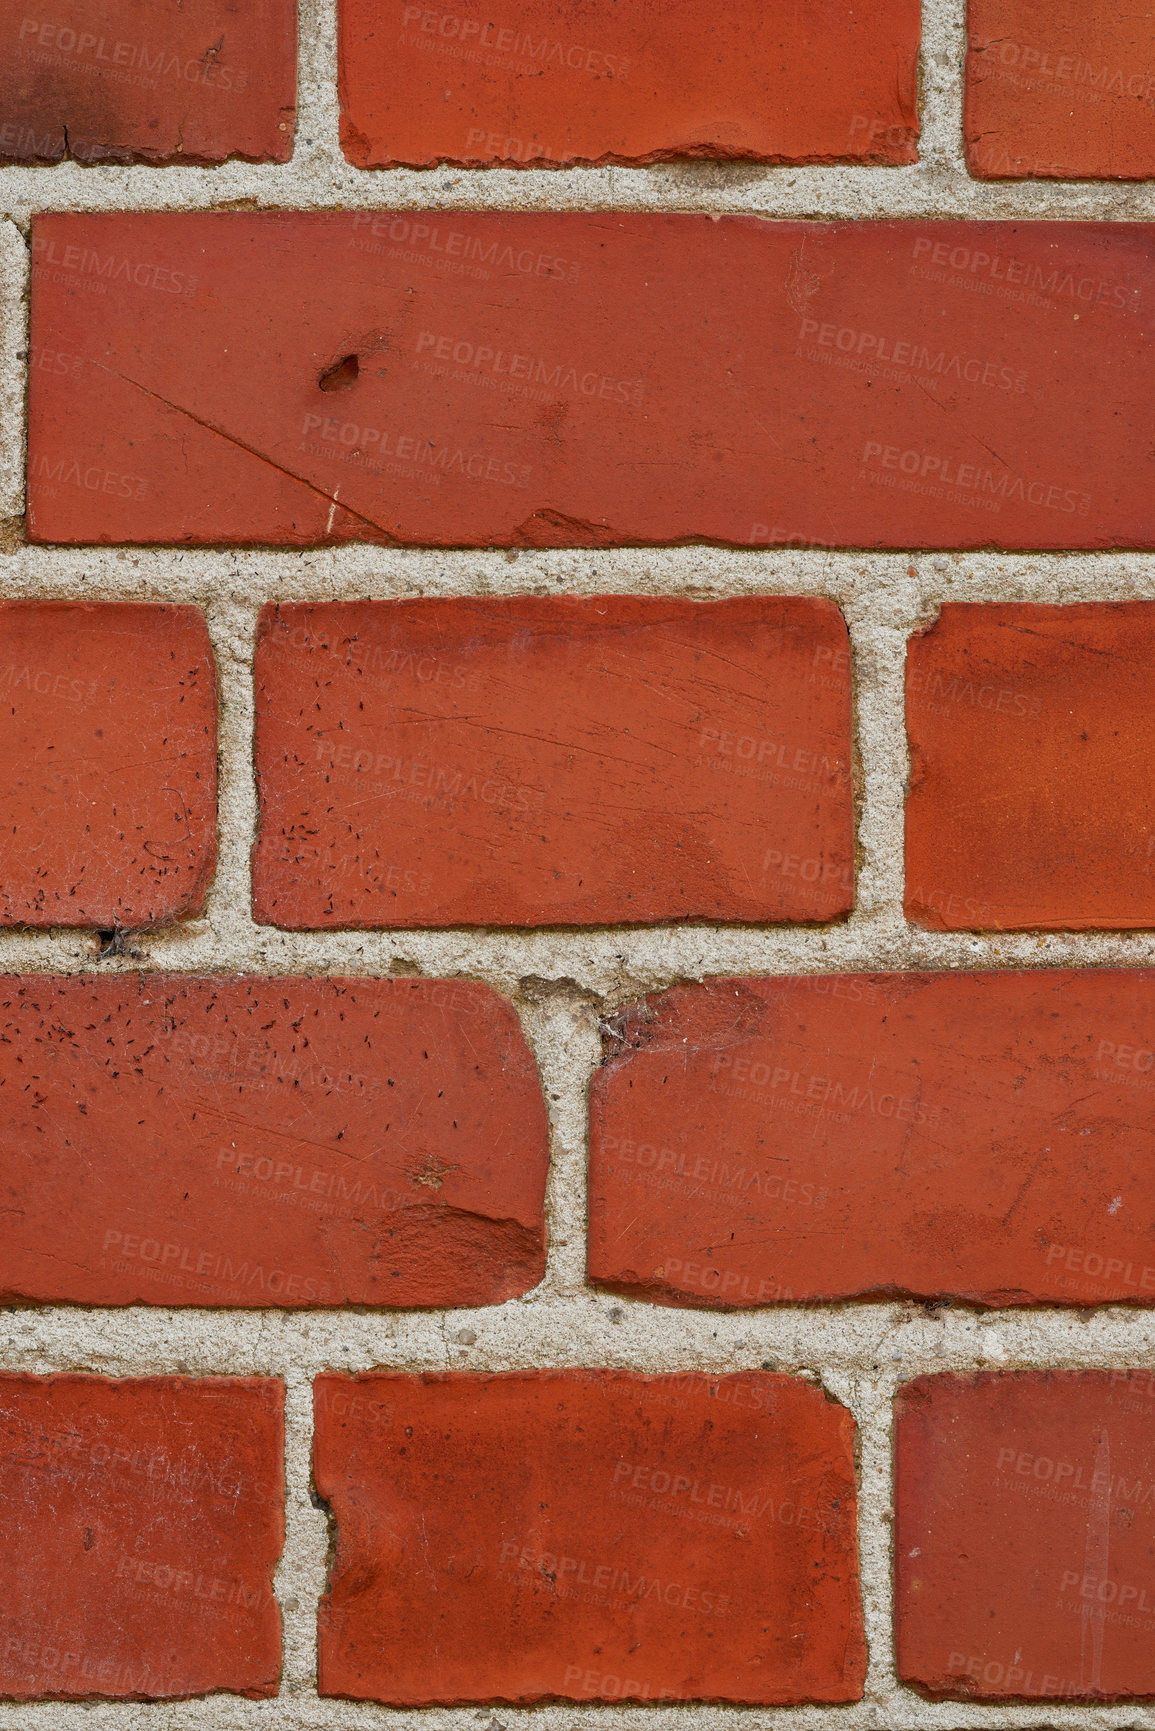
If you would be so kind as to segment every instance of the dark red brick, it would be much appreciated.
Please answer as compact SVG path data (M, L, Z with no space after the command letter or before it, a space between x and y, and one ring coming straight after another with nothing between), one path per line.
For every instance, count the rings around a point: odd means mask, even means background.
M256 1698L276 1695L281 1663L281 1620L271 1587L284 1536L283 1387L274 1379L198 1378L107 1379L89 1375L28 1376L0 1375L0 1696L22 1700L43 1697L165 1699L226 1690Z
M1155 13L1146 7L1124 7L1099 0L968 0L968 50L966 64L965 129L969 172L980 178L1074 178L1145 179L1155 177Z
M0 726L4 827L8 840L0 890L0 925L143 927L202 911L216 861L216 673L203 614L194 607L123 604L95 605L14 601L0 604Z
M1155 972L1081 969L1020 972L813 976L718 980L653 996L619 1017L591 1086L589 1267L591 1280L662 1303L737 1308L786 1300L817 1302L895 1295L954 1298L981 1305L1155 1303L1155 1212L1146 1153L1155 1124L1150 1074Z
M548 1156L545 1111L535 1068L511 1006L482 985L432 980L213 979L143 976L8 979L0 1001L0 1089L7 1131L0 1149L0 1295L49 1302L296 1308L347 1304L417 1306L497 1303L538 1283L545 1265L543 1202Z
M217 163L235 155L253 161L287 161L293 150L296 74L296 7L288 0L202 0L188 9L151 0L55 0L47 7L23 0L0 0L0 161L54 163L68 155L81 162Z
M853 907L850 660L847 627L833 602L768 598L711 602L602 598L389 602L267 608L262 618L257 655L257 765L262 803L260 837L253 859L256 918L288 927L604 924L690 918L742 921L832 919Z
M316 1379L315 1479L337 1522L337 1553L320 1616L319 1692L407 1706L478 1702L711 1700L761 1704L856 1701L862 1694L865 1655L857 1577L853 1418L812 1384L762 1373L660 1377L589 1370L492 1375L322 1377Z
M747 3L721 9L693 0L666 16L604 0L527 0L498 12L471 13L390 0L387 9L371 0L340 0L342 142L348 159L360 167L437 163L652 161L681 156L785 162L851 161L898 165L916 160L919 0L893 0L865 9L845 0L818 0L792 9Z
M906 815L906 913L913 923L934 929L1120 929L1155 926L1155 792L1148 767L1155 756L1155 603L1135 602L1083 605L946 605L934 625L910 640L907 661L907 720L912 765Z
M1103 1700L1155 1695L1155 1653L1150 1636L1155 1610L1155 1465L1153 1372L1146 1368L923 1377L902 1388L896 1406L896 1629L899 1677L928 1694L984 1700L1029 1698Z
M1155 288L1155 226L1138 223L769 222L751 216L406 213L53 215L33 229L32 345L65 361L33 369L30 408L30 534L35 541L309 545L347 539L438 546L646 544L700 539L749 546L1093 548L1155 545L1155 449L1148 438L1155 358L1142 323ZM118 477L109 492L90 487L88 473Z

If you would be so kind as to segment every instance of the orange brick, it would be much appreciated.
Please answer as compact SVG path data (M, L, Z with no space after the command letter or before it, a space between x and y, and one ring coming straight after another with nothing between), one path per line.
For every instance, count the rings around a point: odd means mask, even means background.
M714 981L657 994L618 1018L590 1087L590 1280L662 1303L738 1309L782 1301L825 1302L898 1295L984 1304L1155 1304L1155 1217L1144 1152L1155 1126L1155 1059L1150 1042L1155 978L1150 970L1087 970L1025 972L828 975Z
M263 808L253 867L256 918L289 927L600 924L691 918L750 920L831 920L854 906L849 636L836 606L822 600L766 599L708 603L606 597L589 599L437 600L267 608L257 652L258 720L256 759Z
M703 540L748 546L1088 548L1155 545L1155 453L1145 435L1155 388L1155 354L1141 324L1155 289L1155 227L1137 223L771 222L751 217L342 212L39 217L33 229L32 347L65 360L31 372L28 531L35 541L307 545L352 539L426 546L592 546ZM123 479L104 491L85 480L89 472Z
M140 928L201 911L216 862L216 673L204 617L196 607L98 604L0 602L0 735L3 739L3 824L9 840L0 892L0 926Z
M849 161L899 165L917 160L916 80L919 39L919 0L892 0L864 9L844 0L810 0L802 9L744 3L723 8L692 0L666 16L604 0L533 0L493 13L390 1L340 0L342 142L348 159L360 167L437 163L651 161L680 156L789 162Z
M315 1478L337 1522L337 1553L320 1616L319 1693L410 1706L480 1702L597 1701L845 1702L860 1699L866 1662L857 1577L853 1420L821 1390L800 1380L758 1373L657 1377L595 1370L506 1375L322 1376L315 1382Z
M225 1690L259 1699L277 1694L281 1659L280 1615L271 1589L284 1534L283 1387L277 1380L255 1378L159 1378L112 1380L88 1375L1 1376L0 1388L0 1695L21 1700L47 1697L169 1699Z
M297 8L288 0L201 0L188 10L150 0L53 0L50 6L23 0L0 0L0 161L54 163L69 155L80 162L218 163L233 155L253 161L288 161L294 146Z
M965 128L969 172L980 178L1067 178L1146 179L1155 176L1155 14L1148 8L1105 4L1103 0L968 0L968 49L966 63Z
M142 976L8 979L0 996L0 1088L8 1104L6 1137L0 1148L0 1193L14 1205L0 1244L0 1294L45 1302L297 1308L351 1304L399 1307L498 1303L538 1283L545 1263L544 1195L548 1158L546 1115L536 1070L512 1007L483 985L449 980L270 980Z
M912 764L906 816L906 913L913 923L933 929L1122 929L1155 925L1155 798L1148 767L1155 752L1155 603L1135 602L1065 606L948 604L932 627L910 639L907 661L907 722Z
M1155 1545L1155 1390L1150 1369L1058 1371L923 1377L901 1388L896 1405L895 1557L897 1662L900 1679L928 1694L978 1700L1067 1699L1088 1702L1155 1695L1155 1591L1150 1568Z

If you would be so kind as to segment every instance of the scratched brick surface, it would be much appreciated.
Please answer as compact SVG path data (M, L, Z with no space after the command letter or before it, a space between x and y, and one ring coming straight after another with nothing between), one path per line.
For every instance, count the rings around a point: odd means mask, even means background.
M6 1102L0 1183L7 1219L0 1247L0 1294L38 1301L295 1308L357 1304L404 1306L497 1303L538 1283L545 1266L546 1115L534 1066L511 1008L484 986L454 981L201 979L151 974L132 979L8 979L0 990L0 1098Z
M203 614L194 607L0 601L0 779L3 845L0 878L0 925L144 927L202 910L216 860L216 670Z
M199 0L187 9L168 0L55 0L48 6L33 0L2 0L0 7L0 161L54 163L69 155L81 162L216 163L235 155L254 161L285 161L292 155L296 96L296 10L289 0Z
M945 605L933 625L909 640L905 705L912 766L906 816L906 910L909 920L931 929L1079 929L1149 927L1155 923L1155 793L1148 767L1155 752L1155 608L1149 600L1105 605Z
M1097 0L968 0L965 117L967 159L970 172L979 178L1102 178L1141 179L1155 176L1155 15L1149 8L1108 4Z
M849 647L844 619L829 602L771 598L708 604L615 597L452 601L268 608L262 618L257 656L257 768L262 805L253 874L256 918L287 927L605 924L684 918L822 921L845 915L854 904Z
M1155 453L1147 437L1155 370L1144 322L1155 283L1151 227L1135 224L768 223L746 217L342 213L42 216L33 230L32 343L79 359L72 372L33 370L29 414L29 529L34 541L312 544L353 539L435 546L592 546L700 539L755 547L800 541L833 546L1065 548L1150 545L1155 537ZM127 498L68 483L80 455L134 479ZM135 262L98 296L88 288L110 257Z
M40 1697L168 1699L224 1690L257 1698L276 1695L281 1667L281 1623L271 1586L284 1535L283 1390L278 1380L263 1378L110 1378L71 1375L43 1377L0 1374L0 1614L5 1637L0 1649L0 1696L24 1701Z
M900 1294L988 1305L1155 1303L1154 1212L1148 1192L1146 1149L1155 1119L1147 1079L1155 978L1148 970L1044 970L1028 972L822 975L718 981L678 988L625 1010L605 1035L606 1058L591 1084L589 1271L593 1281L663 1303L740 1307Z
M856 1700L861 1694L865 1655L857 1581L852 1418L820 1390L799 1380L760 1374L644 1378L622 1371L528 1372L513 1376L326 1376L317 1379L314 1474L337 1519L337 1551L320 1617L320 1692L415 1706L443 1702L571 1700L787 1702Z
M898 1664L902 1678L930 1694L975 1700L1112 1700L1155 1695L1153 1560L1155 1556L1155 1450L1152 1439L1155 1393L1151 1369L1116 1369L922 1377L901 1388L896 1406L895 1534Z
M694 0L668 15L602 0L540 0L478 14L391 0L340 0L342 143L348 159L358 165L618 160L642 162L681 157L805 162L846 160L891 165L917 160L916 72L919 34L918 0L889 0L866 9L842 0L812 0L803 8L747 1L722 9Z

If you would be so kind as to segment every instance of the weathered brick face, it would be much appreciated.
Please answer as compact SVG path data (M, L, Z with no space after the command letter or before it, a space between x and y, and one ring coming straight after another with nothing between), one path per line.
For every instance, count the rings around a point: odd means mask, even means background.
M731 1709L804 1709L809 1731L976 1731L995 1722L1148 1723L1155 1694L1153 1103L1155 1099L1155 347L1155 23L1106 0L524 1L492 8L359 0L0 0L0 1721L39 1731L135 1731L159 1712L277 1731L362 1731L373 1714L500 1731L516 1713L627 1731L652 1707L672 1731L716 1731Z

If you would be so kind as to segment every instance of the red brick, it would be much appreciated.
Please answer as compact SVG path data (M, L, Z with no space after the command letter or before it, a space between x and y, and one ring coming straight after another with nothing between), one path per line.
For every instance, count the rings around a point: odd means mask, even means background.
M919 44L919 0L895 0L865 9L845 0L821 0L793 10L750 3L722 9L691 0L657 25L653 12L604 0L536 0L482 14L374 0L340 0L342 143L348 159L360 167L437 163L652 161L681 156L787 162L853 161L900 165L917 160L916 74Z
M1122 929L1155 925L1155 795L1148 766L1155 755L1155 603L1066 605L945 605L934 625L910 640L907 659L907 719L912 765L906 815L906 913L913 923L933 929Z
M835 604L823 600L763 599L712 602L602 598L389 602L267 608L262 618L257 655L257 765L263 810L253 872L256 918L288 927L605 924L687 918L742 921L831 919L853 907L850 662L847 628Z
M320 1616L319 1692L408 1706L478 1702L711 1700L761 1704L856 1701L862 1694L865 1654L857 1580L853 1419L812 1384L773 1375L645 1377L622 1371L532 1371L513 1375L323 1376L316 1380L315 1479L337 1520L337 1553Z
M349 1304L415 1306L497 1303L538 1283L545 1267L543 1201L548 1157L545 1109L531 1057L510 1004L472 982L420 980L215 979L143 976L8 979L0 1003L0 1092L7 1102L0 1158L0 1210L8 1219L0 1245L0 1295L49 1302L295 1308Z
M1146 1150L1155 1126L1150 1077L1155 971L1079 969L1022 972L829 975L719 980L654 995L618 1018L590 1090L590 1280L664 1303L739 1309L782 1300L814 1302L895 1295L954 1298L981 1305L1155 1303L1155 1209Z
M42 1697L163 1699L226 1690L256 1698L276 1695L281 1663L280 1615L271 1588L284 1537L283 1388L276 1380L227 1378L107 1379L90 1375L1 1376L0 1385L0 1695L21 1700Z
M1152 1567L1155 1562L1155 1387L1150 1369L1048 1372L924 1377L904 1386L896 1404L896 1628L899 1676L929 1694L974 1699L1060 1698L1107 1699L1155 1695L1155 1654L1150 1637L1155 1608Z
M965 131L969 172L980 178L1076 178L1143 179L1155 176L1155 14L1147 7L1123 7L1098 0L968 0L968 50L966 62Z
M0 161L54 163L67 156L82 162L216 163L234 155L253 161L287 161L293 149L296 72L296 7L288 0L198 0L196 7L160 6L153 0L56 0L45 8L21 0L0 0Z
M11 838L0 888L0 925L143 927L202 911L216 861L216 674L204 616L194 607L123 604L96 604L0 602L0 725L4 828Z
M36 541L313 544L354 539L436 546L637 544L703 540L759 546L793 542L858 547L1149 548L1155 541L1155 452L1148 438L1155 358L1139 319L1155 290L1155 226L1136 223L776 223L753 217L568 214L406 213L59 215L38 218L33 235L32 341L67 367L33 369L30 408L30 533ZM158 270L197 278L193 294L155 292ZM120 490L94 492L82 478L90 472L128 478ZM138 261L132 277L99 278L109 259Z

